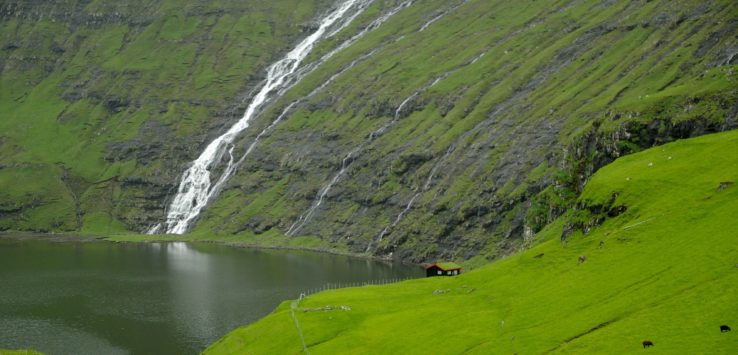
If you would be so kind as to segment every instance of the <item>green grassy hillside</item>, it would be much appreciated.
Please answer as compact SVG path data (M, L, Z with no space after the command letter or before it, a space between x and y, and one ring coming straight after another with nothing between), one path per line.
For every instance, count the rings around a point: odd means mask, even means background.
M0 355L43 355L42 353L32 350L10 350L0 349Z
M203 214L194 228L195 234L233 236L247 242L286 232L315 202L316 196L339 172L345 157L354 150L345 171L307 222L292 235L320 239L341 250L421 262L437 258L467 259L480 254L477 264L507 254L526 243L529 237L561 214L574 201L592 172L619 156L679 138L735 128L738 111L738 55L738 5L733 1L452 1L416 1L373 32L325 64L258 119L255 129L244 137L244 146L291 101L305 94L352 61L370 54L314 97L299 105L256 148L218 199ZM334 41L324 42L314 57L328 50L355 31L349 28ZM381 4L389 8L392 1L381 1L356 22L362 24L375 16ZM370 137L384 126L384 133Z
M531 236L571 207L592 173L617 157L670 141L738 127L738 4L732 0L627 1L376 0L347 28L319 45L305 63L313 62L400 5L409 3L383 24L330 59L261 113L241 139L238 154L293 101L300 99L340 71L347 70L314 96L302 100L261 141L220 194L191 227L196 238L230 240L248 244L319 245L352 253L420 262L436 259L472 259L479 265L529 244ZM141 233L162 220L184 170L213 137L238 119L268 65L314 29L315 22L335 1L202 1L63 1L52 3L15 0L0 6L0 229L91 234ZM335 184L309 218L288 237L284 235L315 203L316 196L335 178ZM344 174L336 178L345 160Z
M49 2L7 1L0 5L0 201L0 230L12 229L48 232L71 231L105 234L139 230L162 219L166 198L186 164L200 152L201 145L243 110L242 100L262 78L264 68L296 40L304 36L305 26L327 6L327 1L272 2L256 1L137 1L71 1Z
M385 286L373 286L336 290L312 295L301 301L294 312L306 344L311 354L351 353L356 354L409 353L539 354L544 353L610 354L651 353L695 354L732 354L738 347L738 223L735 217L738 206L738 186L720 182L738 182L738 130L679 141L621 158L596 173L577 202L579 207L537 233L532 248L457 277L422 279ZM291 312L291 302L284 302L274 313L252 325L234 331L206 350L206 354L248 353L252 354L301 353L303 349ZM562 244L563 225L576 225L580 219L588 232L573 231ZM721 334L719 325L730 325L735 331ZM641 341L652 340L654 347L643 351ZM579 264L578 256L586 256L586 262ZM330 305L333 310L319 310Z

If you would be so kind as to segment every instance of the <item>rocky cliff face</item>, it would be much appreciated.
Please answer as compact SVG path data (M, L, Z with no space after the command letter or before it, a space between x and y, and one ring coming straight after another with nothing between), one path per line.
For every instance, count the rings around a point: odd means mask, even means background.
M265 136L216 200L212 202L193 227L196 233L235 234L246 240L259 233L317 237L343 250L415 261L495 257L525 246L535 233L566 210L595 170L621 155L676 139L735 128L738 97L736 81L738 9L732 1L687 2L649 1L562 1L556 2L424 1L414 3L312 73L265 110L241 139L243 149L293 101L301 101ZM166 2L108 5L71 3L10 3L3 10L3 110L14 119L5 122L1 139L2 178L30 168L27 164L43 155L43 170L68 191L49 202L31 188L3 198L3 228L143 230L161 219L184 167L216 133L224 131L239 114L267 64L312 28L309 21L331 4L299 2L300 6L189 2L172 8ZM341 43L401 2L376 1L351 26L317 48L312 61ZM22 205L20 201L40 201L26 196L38 196L42 205L76 206L58 227L26 216L39 208ZM38 127L54 127L67 143L37 147L29 137L40 132L51 138L53 130ZM339 76L315 96L299 100L341 70ZM53 98L44 110L31 108L41 98ZM38 120L38 125L25 125L28 116Z
M297 4L270 4L236 1L193 1L184 3L171 1L11 1L0 5L1 34L0 65L2 72L2 166L0 177L5 183L0 201L3 207L0 229L29 229L39 231L81 231L95 233L139 231L163 218L165 202L176 185L179 174L208 141L231 121L239 117L251 90L261 80L263 68L293 42L303 36L304 27L330 4L326 1L308 1ZM24 186L23 179L34 180L33 186Z
M519 8L471 3L410 7L394 28L389 24L366 48L380 49L371 58L299 109L260 146L210 211L205 212L197 228L221 233L262 232L269 229L288 230L297 223L303 227L291 234L318 236L353 251L417 261L503 254L524 245L533 234L566 210L593 172L618 156L675 139L734 128L736 99L734 65L736 21L729 13L735 7L727 3L691 4L678 10L669 4L586 2L566 2L531 9L522 17ZM585 10L599 13L584 19L574 15ZM327 187L331 187L317 208L311 210ZM707 24L707 18L725 16L723 21ZM440 19L421 32L424 24L441 15ZM725 80L715 92L706 87ZM261 118L268 123L279 109ZM376 138L373 134L389 124L389 128ZM520 17L504 25L501 19Z

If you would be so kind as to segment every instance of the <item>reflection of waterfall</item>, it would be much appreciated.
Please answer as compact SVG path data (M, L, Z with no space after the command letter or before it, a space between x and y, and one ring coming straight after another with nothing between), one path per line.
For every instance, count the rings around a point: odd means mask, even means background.
M152 247L158 251L161 247L166 252L168 265L172 270L197 274L207 274L209 269L209 262L207 254L202 253L193 248L190 244L183 242L173 242L169 243L158 243L152 244Z
M212 282L214 269L213 261L210 255L200 252L187 243L178 242L172 243L154 244L161 246L166 254L167 267L170 271L169 286L172 290L171 297L168 303L173 309L173 314L178 320L177 324L184 329L177 329L193 339L205 339L218 334L212 334L219 327L218 312L218 300L212 297L212 292L215 287Z
M220 187L228 179L235 169L234 148L233 142L239 134L248 128L252 119L262 110L265 104L284 93L284 91L301 80L306 75L312 70L298 71L300 64L312 50L316 42L325 37L328 32L330 36L344 28L361 12L367 7L371 0L346 0L322 19L317 30L301 42L283 58L270 66L267 70L267 77L264 84L251 101L243 117L226 132L208 145L205 150L191 165L183 175L178 191L169 208L165 225L166 233L184 234L192 220L196 218L208 202L217 194ZM219 179L215 185L211 185L210 173L221 170ZM313 68L319 66L324 60L320 60L309 67ZM160 231L161 226L154 226L149 232ZM223 158L227 153L227 162L221 167ZM327 59L332 52L322 59Z

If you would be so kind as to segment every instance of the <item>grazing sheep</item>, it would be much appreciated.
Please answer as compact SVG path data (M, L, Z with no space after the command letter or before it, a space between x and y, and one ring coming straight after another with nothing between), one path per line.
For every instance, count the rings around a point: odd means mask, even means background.
M643 346L644 349L648 347L650 347L654 345L652 341L648 340L646 340L642 342Z
M583 256L579 256L578 260L578 264L581 264L585 262L586 260L586 256L582 255Z
M721 325L720 327L721 333L727 332L731 331L731 328L727 325Z

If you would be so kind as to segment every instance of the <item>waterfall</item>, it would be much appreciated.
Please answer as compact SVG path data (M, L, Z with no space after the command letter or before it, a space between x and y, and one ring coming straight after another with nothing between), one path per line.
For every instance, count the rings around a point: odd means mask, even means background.
M470 62L469 61L469 65L473 65L474 64L488 53L486 52L482 52Z
M331 178L327 184L320 189L316 197L308 210L299 217L291 226L286 233L289 236L294 236L305 224L309 222L315 212L322 204L328 193L346 172L349 164L354 160L356 156L364 150L366 146L384 133L388 129L399 121L402 113L406 106L421 93L434 86L448 75L445 74L437 78L429 84L414 92L402 101L394 112L393 119L383 125L378 129L370 133L366 140L349 152L343 159L339 171Z
M441 13L427 22L420 28L419 32L422 32L435 22L439 20L445 16L447 14L445 13Z
M218 192L219 187L227 180L234 171L236 162L233 156L235 146L232 144L238 135L249 127L252 119L263 109L264 105L280 95L311 71L298 72L299 66L312 50L317 42L321 39L337 33L367 7L371 0L346 0L320 20L320 27L301 42L282 58L268 67L266 80L249 104L243 116L226 132L212 141L183 174L177 193L169 207L164 228L167 233L182 234L205 206ZM216 184L211 184L211 172L217 169L226 153L228 159ZM154 226L149 232L158 231L162 226ZM355 12L349 13L352 8L356 8Z
M259 133L239 160L234 160L233 153L235 147L233 143L237 135L249 127L250 122L266 104L281 96L302 79L343 49L347 48L368 33L377 28L402 9L411 5L414 1L408 0L393 8L367 25L359 33L344 41L337 47L314 62L302 67L298 67L320 39L331 37L345 28L374 1L372 0L347 0L321 20L318 30L301 42L283 58L268 67L265 83L251 101L243 117L224 134L215 139L184 173L176 195L168 209L166 222L152 226L148 233L153 234L164 230L168 233L179 234L185 233L189 225L198 215L208 202L214 198L227 180L256 146L260 138L274 128L295 105L325 88L341 74L375 53L376 49L354 61L345 68L332 76L325 82L306 96L293 102L285 108L275 121ZM211 185L210 172L216 169L227 152L228 160L217 182ZM351 8L356 10L349 14Z
M400 223L406 214L410 211L418 197L429 190L438 170L441 166L450 156L454 152L459 141L458 141L449 146L443 156L438 159L431 169L421 189L414 194L405 206L403 210L399 213L390 225L383 228L376 238L370 242L364 252L371 252L372 248L382 241L385 236L395 227ZM475 64L480 59L487 53L483 52L471 60L437 78L429 87L432 87L458 70L463 67ZM471 133L467 131L462 137L461 142Z
M416 192L406 205L404 209L398 214L393 222L382 230L375 240L367 245L365 252L370 252L373 246L381 242L386 235L395 227L399 224L412 207L417 198L429 189L436 174L441 165L450 155L454 151L455 147L451 146L441 158L434 165L428 175L424 184L420 190Z
M434 23L453 12L459 8L463 5L469 1L467 0L463 0L462 2L439 14L428 21L423 25L421 27L418 32L422 32L429 27Z
M340 178L346 171L348 165L353 158L353 155L358 152L359 148L356 148L346 155L342 161L341 168L337 174L335 174L328 184L320 189L313 203L306 213L300 216L291 226L286 233L288 236L292 236L304 226L310 219L317 208L322 204L325 197Z

